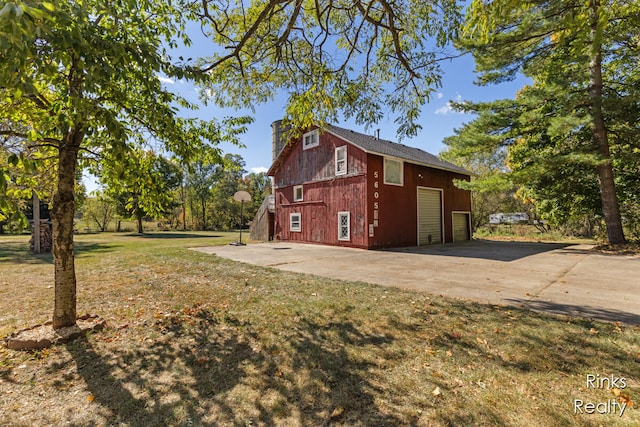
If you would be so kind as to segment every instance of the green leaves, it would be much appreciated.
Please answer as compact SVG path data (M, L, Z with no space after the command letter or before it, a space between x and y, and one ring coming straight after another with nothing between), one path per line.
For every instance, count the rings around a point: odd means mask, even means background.
M213 94L213 100L220 105L250 108L257 103L267 102L282 90L290 96L285 118L296 128L303 129L311 124L334 121L340 113L355 118L358 123L370 125L381 119L385 105L395 115L399 136L412 136L419 128L417 121L420 109L440 82L441 72L438 61L447 56L446 48L457 33L461 17L460 7L455 0L378 2L352 1L341 0L312 2L259 0L247 5L241 2L226 4L194 4L201 17L206 34L219 45L219 49L197 64L207 72L207 80L202 81L203 95Z
M121 161L131 147L150 139L187 161L201 155L213 162L221 157L215 146L221 142L239 143L237 135L246 129L247 118L229 120L221 122L178 118L176 105L189 109L196 109L194 105L163 87L159 79L160 74L172 78L195 78L196 74L173 63L161 46L177 36L183 37L185 20L188 15L178 2L130 1L118 2L62 0L58 2L43 2L34 7L28 2L7 3L0 8L1 20L0 49L0 89L3 95L0 101L0 120L6 120L21 126L20 135L33 146L60 146L70 129L82 129L83 138L79 147L95 154L113 152L112 161Z
M144 216L150 216L156 218L162 217L175 203L173 192L181 185L182 173L178 165L171 161L150 151L135 149L128 152L126 158L115 161L111 158L107 157L100 171L100 181L105 187L105 194L115 201L120 215L127 217L140 218Z
M8 163L13 166L17 166L19 161L19 157L15 153L11 153L8 157Z
M529 189L541 209L561 223L576 215L604 215L610 242L625 242L617 200L623 193L616 194L615 185L623 177L615 178L628 156L622 148L637 137L627 133L640 118L637 107L640 98L636 87L640 54L637 42L629 43L632 32L640 23L640 8L636 3L616 0L578 2L566 1L521 2L514 0L497 0L490 2L474 0L469 8L465 27L458 45L474 54L481 84L498 83L522 73L531 78L533 83L518 94L513 113L502 129L493 128L491 115L496 122L506 118L494 104L486 109L473 124L466 125L454 142L467 150L474 145L470 140L476 135L479 146L509 147L509 164L513 178Z

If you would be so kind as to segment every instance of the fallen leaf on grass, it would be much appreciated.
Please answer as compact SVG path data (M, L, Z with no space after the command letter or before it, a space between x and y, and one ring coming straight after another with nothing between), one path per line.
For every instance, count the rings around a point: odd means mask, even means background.
M597 329L593 328L592 327L589 331L589 334L594 335L598 334L600 332Z
M435 397L439 397L441 394L441 389L440 391L439 387L436 387L432 392L432 393Z
M196 360L199 365L204 365L208 363L209 362L209 358L207 357L200 357Z
M614 396L615 396L617 401L622 404L626 404L627 407L633 407L633 403L629 395L624 393L619 389L618 388L614 388L610 390Z
M87 401L90 403L91 403L95 400L95 396L91 394L87 397Z
M476 341L481 344L487 345L488 347L488 341L485 339L481 339L480 337L476 337Z
M334 419L339 417L343 414L344 410L344 408L340 406L337 406L332 412L330 416L331 419Z

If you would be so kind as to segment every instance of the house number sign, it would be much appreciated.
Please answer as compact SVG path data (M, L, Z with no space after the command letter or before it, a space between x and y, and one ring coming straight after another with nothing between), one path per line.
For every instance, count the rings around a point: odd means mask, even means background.
M374 214L373 221L373 227L378 227L379 213L379 201L378 203L379 195L379 191L374 191L374 202L373 209L374 207L373 214ZM379 189L379 172L374 170L373 175L375 179L373 185L375 190ZM370 237L373 237L373 230L370 226Z

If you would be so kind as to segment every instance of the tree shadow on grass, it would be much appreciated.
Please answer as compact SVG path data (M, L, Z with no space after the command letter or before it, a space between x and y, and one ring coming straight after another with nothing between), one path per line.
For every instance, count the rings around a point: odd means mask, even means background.
M516 363L510 358L503 357L493 351L481 340L477 340L476 334L460 338L453 337L453 342L460 346L466 346L484 354L491 353L493 362L505 367L513 367L524 371L539 370L544 373L558 368L565 374L577 374L595 362L604 363L604 368L614 372L617 368L632 367L632 372L627 373L633 377L640 377L640 365L635 364L624 351L611 352L611 340L606 337L613 338L622 331L619 325L599 322L593 319L560 315L552 313L534 313L525 308L493 306L463 301L454 301L452 311L464 318L473 332L474 319L492 317L500 329L489 337L498 342L502 341L515 350L527 349L526 353L518 353L516 359L528 361L524 363ZM596 355L607 356L601 360L594 360ZM450 341L452 337L444 337ZM501 316L505 321L500 321Z
M204 238L220 238L225 236L217 234L207 235L193 233L175 232L146 232L142 234L136 233L131 233L123 235L129 237L137 237L151 239L181 239Z
M67 345L68 350L74 359L78 375L84 380L96 403L106 410L108 423L123 423L134 426L163 425L216 425L215 419L219 417L227 418L233 415L233 409L225 401L224 395L243 380L245 376L242 367L246 360L256 356L247 342L230 330L217 331L215 318L205 318L199 323L200 329L185 328L181 323L168 319L160 325L150 327L151 337L142 341L138 347L106 352L87 340L78 341Z
M89 255L111 252L118 248L121 245L113 244L94 243L88 242L74 242L75 253L75 257L78 258Z
M573 398L586 397L575 393L585 382L586 374L632 378L640 378L640 366L635 360L635 355L622 349L616 335L623 333L617 324L601 323L588 319L532 313L525 309L492 306L466 302L453 302L445 307L459 319L445 332L436 333L428 342L434 349L448 349L457 366L479 365L478 374L488 384L471 383L471 388L486 389L486 399L475 399L472 411L455 411L456 402L451 401L443 408L437 408L439 422L443 425L514 425L514 415L519 411L540 414L538 425L560 426L571 425L603 425L595 419L578 419L573 412ZM538 400L520 395L520 402L511 395L519 381L527 376L533 387L527 390ZM485 319L490 316L497 327L494 331L478 330L477 325L491 325ZM568 394L558 405L558 397L548 393L554 389ZM422 324L428 325L434 321L432 315L421 313ZM456 390L455 383L447 378L443 390ZM508 400L515 400L516 404L510 407L503 404ZM611 391L605 390L600 393L608 399ZM398 328L408 328L399 323Z
M3 242L0 246L0 263L23 264L51 264L53 261L51 253L33 254L30 249L29 239L28 237L23 240L18 241L16 240Z
M19 264L53 264L53 256L51 252L47 252L36 254L31 252L28 241L24 242L11 242L5 245L0 246L0 263ZM88 255L94 253L104 253L109 252L115 249L117 245L82 242L75 242L74 245L76 258Z
M104 417L109 424L123 423L134 426L165 425L273 425L284 422L294 425L322 426L338 421L350 425L396 426L401 420L377 409L375 397L383 393L371 380L372 363L349 356L348 347L386 346L391 340L381 335L364 333L349 322L342 321L323 324L302 320L294 330L283 332L282 342L268 343L248 324L231 317L220 318L207 310L199 310L187 316L179 315L165 319L150 328L150 337L157 333L161 336L142 340L137 348L106 350L98 343L99 336L70 343L66 347L75 362L77 373L86 384L95 404L100 405ZM63 370L65 366L53 366L49 369Z
M302 318L284 347L290 349L286 356L280 357L283 365L288 366L291 372L280 373L278 357L270 359L266 365L266 372L270 373L269 380L264 384L270 389L274 389L289 402L296 402L301 424L319 426L339 422L346 425L361 425L394 426L401 424L401 420L395 416L381 411L376 402L376 396L382 396L385 392L376 385L374 371L377 365L351 350L375 347L383 352L383 348L391 343L392 339L385 335L364 333L348 321L332 321L325 324ZM263 412L260 419L269 423L268 412ZM275 346L267 350L277 355L281 350ZM301 372L306 372L297 381L292 377Z
M549 405L543 399L519 401L512 389L520 383L547 393L554 380L565 391L574 390L583 383L584 372L640 379L640 366L614 342L617 325L537 314L521 309L489 306L459 301L434 302L424 310L413 310L411 315L384 314L366 322L350 319L350 312L337 307L329 314L296 314L293 320L276 328L265 328L229 314L198 307L158 314L150 324L122 330L109 329L65 346L73 360L50 365L49 370L62 373L61 383L77 382L77 374L93 397L92 417L79 424L174 425L301 425L308 426L338 425L383 426L410 425L514 425L514 411L521 411L525 417L541 413L540 425L569 425L577 423L566 401L551 396ZM497 324L501 331L477 331L478 325L490 325ZM474 371L460 382L461 369ZM431 395L436 386L444 397ZM486 391L477 392L480 383L486 383Z

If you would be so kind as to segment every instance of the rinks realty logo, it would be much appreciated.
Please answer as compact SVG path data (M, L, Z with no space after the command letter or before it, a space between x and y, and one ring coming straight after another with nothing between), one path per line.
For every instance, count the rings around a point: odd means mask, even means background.
M622 377L617 377L613 375L609 376L601 376L598 374L588 374L586 377L586 389L604 389L609 390L614 394L615 398L604 401L596 402L587 402L581 399L574 399L574 414L616 414L622 417L631 401L629 396L620 391L627 387L627 380Z

